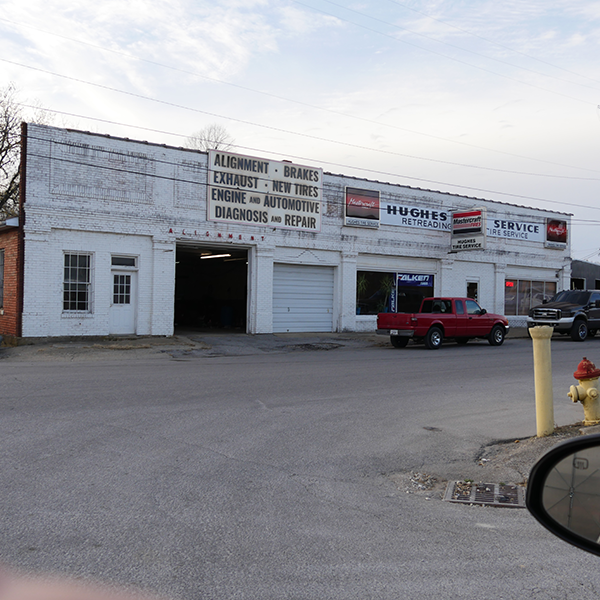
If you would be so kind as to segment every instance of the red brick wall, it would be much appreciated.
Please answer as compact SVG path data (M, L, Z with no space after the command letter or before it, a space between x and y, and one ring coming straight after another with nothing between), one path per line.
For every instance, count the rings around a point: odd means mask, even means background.
M3 306L0 310L0 335L10 335L16 337L20 335L20 324L19 279L20 268L19 251L19 229L16 227L4 231L0 231L0 250L4 249L4 293Z

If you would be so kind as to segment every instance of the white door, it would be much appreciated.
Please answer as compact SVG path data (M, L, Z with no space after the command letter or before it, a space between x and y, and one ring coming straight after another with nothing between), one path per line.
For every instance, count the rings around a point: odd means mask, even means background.
M136 332L135 322L136 312L136 273L131 271L112 271L112 299L109 317L109 332L112 334L130 334Z
M334 267L325 267L294 265L275 263L273 277L273 332L333 332L334 273Z

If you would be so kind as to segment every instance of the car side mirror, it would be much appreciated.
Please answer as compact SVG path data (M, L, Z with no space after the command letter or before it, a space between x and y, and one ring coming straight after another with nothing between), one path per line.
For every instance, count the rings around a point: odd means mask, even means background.
M535 464L531 471L528 483L526 502L527 507L533 516L545 527L556 536L571 544L596 555L600 556L600 458L600 434L583 436L560 444L549 451Z
M482 308L483 309L480 309L479 313L480 315L484 315L487 314L487 310Z

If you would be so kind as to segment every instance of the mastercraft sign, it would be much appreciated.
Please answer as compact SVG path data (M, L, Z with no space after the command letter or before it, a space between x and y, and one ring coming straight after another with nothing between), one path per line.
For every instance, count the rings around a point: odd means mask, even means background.
M451 251L477 250L485 248L486 232L486 224L485 209L479 208L452 213L451 247Z
M209 170L207 206L207 220L282 228L313 231L318 232L321 227L322 169L218 151L209 150Z
M568 235L568 226L566 221L548 218L546 221L546 233L545 248L564 249L567 247Z
M348 226L375 228L379 228L380 216L380 196L379 191L362 189L350 187L346 187L345 216L344 224Z

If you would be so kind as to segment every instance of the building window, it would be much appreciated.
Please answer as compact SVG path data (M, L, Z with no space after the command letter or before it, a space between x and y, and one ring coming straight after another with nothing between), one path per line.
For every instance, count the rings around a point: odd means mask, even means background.
M511 316L524 316L528 315L530 308L542 304L544 300L550 300L556 293L556 281L549 282L507 279L505 282L505 297L504 314Z
M113 304L131 304L131 274L114 274L113 281Z
M470 281L471 282L467 282L467 298L474 299L472 300L478 301L478 282Z
M111 256L111 265L121 267L136 267L136 257L118 256Z
M91 255L87 254L69 253L64 255L63 311L91 312Z
M357 280L356 315L375 315L382 312L418 312L424 298L433 296L434 275L430 274L406 273L393 273L362 271L357 271Z
M395 291L395 279L394 274L390 273L377 272L357 271L357 289L356 312L361 315L375 315L382 312L389 312L390 298Z

